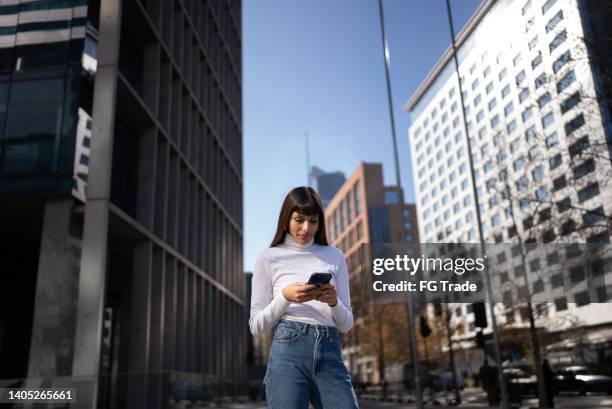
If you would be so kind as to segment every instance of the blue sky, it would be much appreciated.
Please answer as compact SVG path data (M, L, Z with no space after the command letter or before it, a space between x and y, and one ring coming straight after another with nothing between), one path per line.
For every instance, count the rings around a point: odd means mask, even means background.
M385 184L395 183L390 128L377 0L243 0L244 224L244 269L250 272L258 253L268 246L272 237L282 201L289 190L306 183L306 159L305 134L309 133L310 149L310 163L328 171L344 171L348 178L361 161L384 163ZM444 0L383 0L390 53L392 89L402 180L408 202L414 200L407 133L409 121L402 108L451 42ZM462 27L480 4L480 0L451 0L457 32Z

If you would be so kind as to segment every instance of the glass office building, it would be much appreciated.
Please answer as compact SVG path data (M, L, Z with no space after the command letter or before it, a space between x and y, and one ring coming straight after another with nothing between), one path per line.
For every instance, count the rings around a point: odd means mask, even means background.
M245 380L244 280L242 270L242 223L241 2L237 0L76 0L56 1L6 0L0 2L0 215L3 273L0 277L0 380L12 379L30 386L60 384L67 379L81 379L83 399L92 399L90 407L167 407L168 401L198 399L241 393Z

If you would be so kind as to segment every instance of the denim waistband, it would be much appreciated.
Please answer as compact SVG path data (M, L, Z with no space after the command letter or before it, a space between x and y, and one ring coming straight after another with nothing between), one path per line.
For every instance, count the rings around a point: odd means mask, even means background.
M281 319L277 324L285 323L294 326L299 329L301 334L306 334L310 330L315 333L320 334L327 337L338 335L338 329L334 326L330 326L318 324L311 324L293 320Z

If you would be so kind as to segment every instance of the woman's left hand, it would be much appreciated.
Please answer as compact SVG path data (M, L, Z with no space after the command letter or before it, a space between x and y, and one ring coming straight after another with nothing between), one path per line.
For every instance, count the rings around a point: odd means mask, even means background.
M316 300L327 304L331 307L335 307L338 301L335 287L331 284L325 284L320 287L320 292L316 299Z

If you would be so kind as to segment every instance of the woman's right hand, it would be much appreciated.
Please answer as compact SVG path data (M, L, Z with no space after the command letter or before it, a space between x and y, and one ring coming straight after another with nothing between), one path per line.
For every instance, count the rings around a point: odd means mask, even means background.
M302 303L316 299L319 293L317 286L313 284L309 284L302 282L298 282L290 285L284 288L282 292L285 299L292 302L297 303Z

